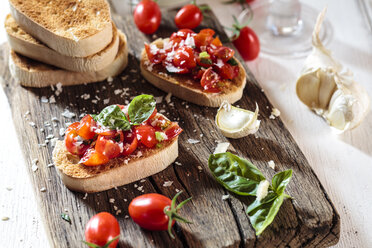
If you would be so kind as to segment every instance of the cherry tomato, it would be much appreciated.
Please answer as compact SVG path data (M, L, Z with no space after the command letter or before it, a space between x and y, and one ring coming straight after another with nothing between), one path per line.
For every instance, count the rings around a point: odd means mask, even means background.
M98 136L95 147L95 149L97 152L106 156L110 159L114 158L120 155L121 152L120 143L117 142L109 138L99 135L101 136ZM123 147L123 145L121 142L121 146Z
M221 46L223 47L218 47L214 49L210 47L208 47L208 51L214 58L215 59L220 59L224 62L226 62L233 57L234 53L235 53L234 50L231 49L227 47L225 47Z
M78 128L80 124L79 122L74 122L76 123L73 123L66 129L65 134L65 144L66 148L71 154L78 155L83 155L85 153L89 146L84 144L83 139L78 136L77 131Z
M203 15L199 7L194 4L187 4L178 11L176 15L174 20L177 27L180 29L184 28L193 29L200 25L203 19Z
M149 60L150 60L150 62L154 64L158 64L162 62L166 57L166 55L165 53L161 53L160 51L156 53L153 53L149 44L145 44L145 50Z
M158 5L155 1L151 0L143 0L135 7L134 14L134 21L136 25L140 31L146 34L151 34L155 32L158 28L160 24L161 20L161 13L160 9Z
M196 62L192 47L184 46L177 49L173 61L174 66L182 68L192 68L196 66Z
M136 136L135 132L127 132L125 135L125 141L127 142L122 153L125 156L132 154L137 148L138 146L138 140Z
M91 218L87 224L85 230L85 236L86 242L97 245L101 247L105 246L109 242L120 235L120 227L118 222L114 216L109 213L105 212L101 212ZM115 248L120 240L117 239L111 243L108 247L111 248Z
M237 76L239 72L239 67L237 66L233 66L229 64L225 63L223 66L218 68L219 75L224 79L228 79L231 80Z
M169 220L168 216L164 214L164 208L171 205L171 199L165 196L159 194L153 193L149 193L151 194L146 194L139 196L132 200L129 206L129 214L135 223L136 223L143 228L150 230L168 230L168 220ZM174 225L175 221L173 221L172 226Z
M178 124L179 123L172 122L172 124L167 127L164 131L168 138L170 140L174 138L180 134L183 130Z
M258 38L254 31L249 27L245 26L240 30L240 34L234 41L233 39L233 43L240 53L244 60L254 60L258 56L260 49L260 43Z
M110 159L106 156L102 154L97 152L94 148L89 148L81 159L79 163L81 163L87 166L96 166L104 164L108 162L109 160Z
M204 73L201 79L201 85L204 89L207 92L216 93L222 91L218 88L218 84L220 80L220 78L218 74L212 70L212 67L209 67Z
M79 127L77 129L77 134L82 137L82 138L87 140L92 139L93 139L95 135L96 123L90 115L88 114L81 119Z
M149 148L150 148L154 147L157 143L156 137L155 134L155 129L149 125L140 125L135 128L136 135L138 140L144 145Z

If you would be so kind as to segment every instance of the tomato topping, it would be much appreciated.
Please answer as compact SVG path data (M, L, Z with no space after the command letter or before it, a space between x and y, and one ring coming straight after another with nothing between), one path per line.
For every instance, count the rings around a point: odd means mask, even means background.
M152 64L158 64L162 62L166 57L166 55L165 54L160 52L160 50L158 50L155 54L154 51L151 51L151 48L149 44L145 44L145 50L147 54L148 58Z
M84 116L80 122L80 124L78 128L77 129L77 134L86 140L93 139L95 135L96 123L90 115L89 114L85 116Z
M167 127L164 131L167 136L169 140L174 138L180 134L183 130L178 124L173 122L170 126Z
M65 132L65 144L66 148L71 154L78 155L83 155L88 148L89 146L85 144L82 138L78 136L77 131L78 128L80 124L79 122L75 122L70 125Z
M173 63L176 67L183 68L188 68L186 69L192 68L196 66L196 62L192 47L183 46L183 47L178 48L174 57Z
M222 46L222 42L220 40L218 36L216 38L215 37L211 43L213 45L217 47L218 47Z
M204 73L201 79L201 84L204 89L206 92L215 93L220 92L220 90L218 86L219 81L220 83L220 78L218 74L211 69L213 68L209 67Z
M195 46L198 48L201 48L202 46L206 46L210 44L213 39L213 36L209 35L207 32L203 33L200 32L200 33L195 36L194 38L195 42Z
M234 50L231 49L227 47L217 47L216 49L210 48L208 48L208 52L216 59L220 59L224 62L226 62L234 56Z
M192 35L196 33L190 29L181 29L179 30L178 31L173 33L170 38L170 41L178 40L180 37L182 40L186 39L188 34Z
M149 125L140 125L135 128L136 135L138 140L144 145L149 148L150 148L154 147L157 143L156 137L155 134L155 129Z
M104 164L108 162L109 160L110 159L106 156L102 154L97 152L94 148L89 148L81 159L79 163L81 163L87 166L96 166Z
M110 159L114 158L120 155L121 151L123 147L123 143L120 142L120 143L113 140L104 136L100 136L102 135L98 136L95 147L95 149L97 152L106 156Z
M213 36L215 33L215 31L209 28L205 28L207 29L203 29L198 33L201 34L205 34L209 36Z
M233 66L229 64L224 64L223 66L218 68L219 75L224 79L229 79L231 80L237 76L239 72L239 70L238 66Z
M157 109L155 108L153 112L149 118L147 119L150 120L154 118L155 118L155 117L157 114Z
M122 153L125 156L132 154L137 148L138 146L138 140L136 135L135 132L126 132L125 135L125 141L127 142L124 147L124 149Z

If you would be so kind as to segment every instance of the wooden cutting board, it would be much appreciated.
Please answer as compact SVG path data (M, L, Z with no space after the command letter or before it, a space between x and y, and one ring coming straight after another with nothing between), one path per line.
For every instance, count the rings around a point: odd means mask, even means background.
M217 109L197 106L172 97L172 104L167 104L164 100L157 106L158 110L164 110L172 120L178 120L184 131L180 137L179 159L165 170L146 179L125 186L99 193L86 195L69 191L61 181L55 168L46 166L52 163L51 154L53 148L50 141L46 146L38 146L53 136L61 139L60 130L65 128L67 123L79 120L79 115L86 113L97 113L108 104L123 103L131 97L143 93L161 96L167 95L146 82L139 73L139 57L144 41L148 42L158 37L168 37L175 29L173 19L175 11L163 12L163 19L161 27L155 36L146 36L139 32L133 22L130 8L120 0L111 1L113 17L118 28L124 31L128 38L130 50L129 65L112 83L105 82L63 88L62 92L57 96L51 88L37 89L21 87L11 78L7 65L9 50L6 44L1 47L0 73L3 79L1 84L8 98L12 111L13 119L27 164L26 164L43 218L51 245L55 247L83 247L84 228L90 217L99 212L107 211L117 215L122 232L118 247L326 247L339 242L340 222L339 216L327 194L301 151L279 117L273 120L269 118L272 106L247 67L247 84L243 97L237 104L246 109L255 109L255 103L259 104L261 124L259 131L255 134L238 140L228 140L219 132L214 123L214 119ZM232 195L225 201L220 197L228 193L213 178L208 169L207 160L209 155L220 141L228 141L239 155L249 159L260 169L267 178L271 178L276 172L268 166L268 161L274 160L277 171L293 168L293 178L286 190L294 199L285 201L275 220L260 237L256 237L245 212L247 198ZM194 224L176 224L174 228L177 239L171 240L166 232L152 232L141 229L128 217L128 205L133 198L144 193L156 192L172 197L179 190L184 191L179 200L192 196L192 202L185 205L181 212L184 217L191 220ZM227 39L223 29L214 15L210 12L203 22L203 27L210 27L217 31L223 41ZM67 109L77 115L70 119L61 115ZM61 213L67 213L71 219L71 224L61 219ZM191 138L201 141L197 144L191 144L186 140ZM31 167L37 158L38 170L34 172ZM51 96L55 97L56 103L46 102ZM172 181L172 186L164 187L165 181ZM109 99L107 104L102 103L104 99ZM47 188L45 192L39 191L43 187Z

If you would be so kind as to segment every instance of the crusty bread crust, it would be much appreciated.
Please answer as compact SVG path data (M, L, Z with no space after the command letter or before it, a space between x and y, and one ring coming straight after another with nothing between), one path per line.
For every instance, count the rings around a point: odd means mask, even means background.
M112 29L110 9L108 3L104 0L65 1L61 0L9 0L11 13L17 22L25 31L44 43L61 54L69 56L85 57L97 53L105 48L112 41Z
M109 77L117 76L127 65L128 61L128 47L126 37L122 32L118 31L119 39L119 50L114 61L106 67L98 71L88 72L74 72L61 69L29 59L18 54L13 51L10 52L9 67L11 74L15 80L23 86L32 87L46 87L51 85L55 85L59 83L63 85L76 85L101 81Z
M79 157L71 154L66 150L65 145L63 141L58 141L53 151L53 160L61 178L65 185L70 189L76 191L89 193L102 191L127 184L150 176L163 170L176 160L178 156L178 137L170 141L164 142L162 148L150 149L142 149L134 155L112 159L107 164L93 167L89 167L79 163Z
M239 70L239 75L229 82L229 86L219 93L209 93L203 92L203 90L199 83L188 76L190 75L171 74L167 73L165 69L163 69L161 65L151 65L144 48L141 55L140 69L142 74L150 83L166 92L170 92L174 95L180 98L193 103L204 106L219 107L224 100L228 101L231 104L241 99L246 82L246 73L240 62L238 62ZM158 39L152 42L160 48L163 46L163 39Z
M54 50L51 49L27 33L21 28L9 13L5 21L5 27L9 44L12 50L22 55L38 61L58 67L66 70L82 72L92 71L96 71L106 67L113 62L118 52L119 44L119 37L117 34L117 30L113 22L113 38L110 44L101 51L96 54L86 57L73 57L60 54Z

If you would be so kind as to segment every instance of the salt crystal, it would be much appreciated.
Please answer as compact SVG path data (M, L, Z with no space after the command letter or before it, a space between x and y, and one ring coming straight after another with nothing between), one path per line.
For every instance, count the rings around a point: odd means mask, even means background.
M192 138L188 139L188 143L192 144L196 144L201 142L200 141L195 139L190 139Z
M42 96L41 98L41 102L44 103L48 103L49 100L48 99L46 96Z
M46 190L46 187L43 187L41 188L40 189L41 192L46 192L47 188Z
M70 118L70 119L76 116L76 114L71 112L67 109L65 109L63 113L61 115L65 117L66 118Z
M230 195L226 194L228 195L222 195L222 200L226 200L230 198Z
M173 181L166 181L163 183L163 187L168 187L172 185L173 183Z
M110 203L114 203L115 201L115 199L114 198L110 198L109 201Z

